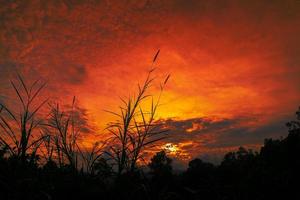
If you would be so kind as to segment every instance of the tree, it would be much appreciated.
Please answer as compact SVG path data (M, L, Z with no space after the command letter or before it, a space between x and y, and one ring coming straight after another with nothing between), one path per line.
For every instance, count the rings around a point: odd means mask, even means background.
M296 120L291 121L286 124L289 129L289 132L292 133L298 133L299 135L300 131L300 108L299 106L298 111L296 111Z
M93 168L94 172L97 176L102 178L106 178L112 175L112 166L107 163L107 160L101 157L102 158L100 158L96 160L94 165Z
M150 169L150 173L155 176L160 177L164 177L172 175L172 167L171 162L172 164L172 159L167 156L165 152L166 151L161 151L157 153L151 158L151 162L148 165Z
M253 152L254 151L250 149L248 150L243 147L239 147L238 151L236 152L229 152L226 154L225 155L223 160L221 164L222 165L228 165L226 166L235 165L246 165L247 167L247 163L252 162L258 154Z
M210 163L205 162L204 163L201 159L197 158L193 160L192 160L189 162L187 172L194 173L192 174L203 173L212 173L210 172L214 169L214 165Z

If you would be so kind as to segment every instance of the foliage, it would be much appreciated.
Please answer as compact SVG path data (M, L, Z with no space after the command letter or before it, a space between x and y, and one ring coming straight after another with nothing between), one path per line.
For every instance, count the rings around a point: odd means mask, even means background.
M78 166L78 161L79 147L77 141L80 135L80 127L76 126L78 125L75 121L74 113L75 105L75 98L74 96L70 112L62 111L58 103L54 106L50 105L51 107L50 118L47 125L51 128L49 136L53 138L55 146L56 154L59 165L62 166L65 158L68 162L68 166L69 165L76 170Z
M236 152L228 152L217 166L197 158L190 161L187 170L180 173L173 171L172 160L165 151L157 152L148 164L149 172L139 167L137 163L143 160L143 151L165 138L164 132L155 119L161 93L156 102L153 97L148 95L147 91L153 81L151 69L143 85L139 87L137 95L124 100L119 114L111 112L119 117L119 121L112 122L107 128L114 137L102 142L95 142L91 149L85 149L79 146L80 135L84 132L75 97L69 109L62 107L58 104L50 104L50 110L48 118L41 116L40 110L48 100L40 100L39 95L46 84L36 81L28 87L22 78L18 75L18 84L11 82L20 104L20 110L11 109L8 105L0 104L0 191L1 199L94 199L98 198L107 199L156 199L160 200L173 199L252 199L285 199L290 195L296 199L300 198L298 187L300 176L300 106L296 114L296 119L287 123L289 133L286 138L277 139L267 138L258 153L240 146ZM142 103L145 99L152 97L151 107L149 113L142 109ZM108 156L116 162L118 176L114 176L115 168ZM161 87L161 92L170 77L168 75ZM153 64L157 58L159 52L154 56ZM46 159L41 161L41 157Z
M120 113L108 111L117 117L118 119L114 122L109 123L107 129L112 135L112 139L109 151L105 151L115 163L117 166L117 170L119 177L122 173L133 172L136 168L137 163L139 160L143 160L142 151L147 147L167 137L161 134L166 131L160 129L160 124L155 121L155 117L160 100L161 94L170 76L169 74L160 86L160 93L157 101L155 103L153 96L146 94L154 79L152 76L154 69L151 69L148 74L143 86L138 85L138 91L136 95L131 96L126 100L122 99L123 104L120 108ZM142 107L143 102L152 96L150 111L145 111ZM153 60L152 66L154 64L159 54L159 50Z
M172 168L171 164L172 160L166 155L165 151L161 151L157 153L151 158L151 162L148 165L150 169L150 173L156 176L161 177L165 176L166 175L171 175L172 173Z
M109 199L121 199L125 198L136 199L214 199L218 200L225 199L268 199L285 198L289 195L299 198L298 187L298 181L300 177L300 133L289 130L289 135L285 138L279 140L267 139L259 152L254 152L241 147L235 152L230 152L225 155L221 164L216 166L196 158L190 162L187 170L177 175L172 170L172 161L164 151L155 154L148 165L151 172L136 171L124 173L115 179L112 175L112 166L102 156L95 160L92 174L84 171L71 169L64 165L60 166L51 160L40 166L36 162L24 161L18 156L7 156L8 149L3 144L0 150L0 187L1 199L47 199L80 198L92 199L96 198Z
M34 157L42 141L45 136L41 134L38 130L41 126L43 120L39 118L39 111L42 107L48 100L39 101L38 97L40 93L46 85L45 83L41 83L38 80L29 86L26 85L26 84L20 75L18 75L18 85L12 81L11 82L13 88L18 98L20 105L20 111L16 111L3 104L0 103L0 128L1 132L0 139L1 144L4 145L8 153L13 156L22 159L23 161L28 158L28 152Z

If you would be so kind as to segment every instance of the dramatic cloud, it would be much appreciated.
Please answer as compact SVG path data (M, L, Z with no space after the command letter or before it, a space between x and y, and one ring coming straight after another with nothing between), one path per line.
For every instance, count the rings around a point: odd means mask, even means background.
M125 96L134 91L134 86L143 79L143 75L150 68L151 60L157 49L161 49L157 74L159 79L170 72L172 76L164 94L159 117L172 127L173 142L187 150L197 149L193 156L204 154L209 149L224 148L241 145L260 145L264 137L278 137L284 130L283 123L293 117L292 114L299 104L300 96L300 36L300 2L296 0L278 1L251 0L239 1L166 0L118 1L94 0L90 1L62 0L53 1L31 0L27 1L1 1L0 14L0 102L9 96L10 79L14 78L17 72L22 73L28 83L38 78L48 82L46 94L53 98L62 100L66 103L71 102L73 96L78 97L82 106L87 109L88 117L102 131L105 125L112 117L102 111L118 109L118 96ZM156 92L156 86L152 92Z
M196 118L184 120L173 119L163 120L159 122L163 124L163 129L169 129L168 135L169 135L168 139L165 142L169 145L165 146L162 143L160 147L172 151L169 153L179 159L185 160L185 159L189 160L196 157L203 157L207 159L212 159L207 157L210 153L220 158L225 152L236 150L241 146L252 148L258 150L259 146L263 144L265 138L279 138L285 136L287 133L287 129L285 126L286 119L280 119L264 124L259 124L259 116L239 116L233 119L213 117L200 118ZM214 162L221 161L219 160L214 160Z

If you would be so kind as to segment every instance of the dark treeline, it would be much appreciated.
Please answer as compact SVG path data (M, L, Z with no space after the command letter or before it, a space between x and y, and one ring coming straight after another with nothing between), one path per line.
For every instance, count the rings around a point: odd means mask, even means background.
M287 137L279 140L267 139L259 152L255 152L241 147L238 151L227 153L220 165L216 166L198 159L190 161L187 170L179 174L173 172L172 161L164 151L158 152L152 157L149 163L144 162L145 151L169 136L160 121L155 120L157 111L162 93L170 75L168 75L160 85L160 92L157 98L147 93L156 77L153 76L154 67L149 72L143 84L138 85L138 92L126 99L121 99L122 103L119 112L106 111L116 117L115 121L108 123L106 130L109 136L106 140L95 141L94 145L88 149L81 145L79 141L85 139L81 135L90 131L86 117L82 109L77 105L75 96L71 105L63 106L40 95L46 85L40 81L36 81L28 86L21 76L11 83L17 99L6 104L0 100L0 199L16 200L21 199L35 200L76 199L135 199L155 200L192 199L257 199L284 198L290 195L300 198L300 192L297 188L300 176L300 109L296 112L297 120L287 123L289 133ZM142 106L147 98L150 102L150 108L146 109ZM153 58L153 66L160 51Z
M189 162L188 169L180 174L173 174L172 169L172 161L164 151L157 153L148 164L149 172L138 168L133 171L129 171L120 175L113 175L111 167L105 162L98 161L93 174L74 169L69 165L59 166L56 162L50 161L41 166L34 161L39 158L26 159L26 163L16 156L5 157L7 149L2 148L0 152L0 189L1 199L69 199L73 198L92 199L273 199L285 199L294 194L294 199L300 198L300 192L298 188L300 175L300 107L297 113L297 120L287 123L289 133L287 137L282 139L266 139L259 152L254 152L241 147L235 152L230 152L225 155L220 165L216 166L210 163L205 162L200 159L195 159Z

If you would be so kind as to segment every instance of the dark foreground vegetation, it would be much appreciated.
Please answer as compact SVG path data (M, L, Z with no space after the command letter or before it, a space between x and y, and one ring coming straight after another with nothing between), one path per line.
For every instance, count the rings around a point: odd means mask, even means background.
M238 151L227 153L220 165L216 166L198 159L190 161L188 169L183 173L175 175L172 171L171 160L163 151L156 154L148 165L151 171L147 173L139 169L120 174L113 173L110 166L105 162L97 162L93 175L73 168L69 165L58 166L56 162L50 161L41 166L35 161L39 158L26 157L26 162L15 156L4 157L6 149L2 148L0 152L0 189L1 199L80 199L194 199L286 199L292 194L296 200L300 197L299 185L300 175L300 108L297 114L297 120L287 123L290 132L287 137L279 140L267 139L258 153L241 147Z
M12 86L16 94L19 104L13 103L12 108L0 101L0 199L16 200L21 199L35 200L76 199L130 199L157 200L196 199L215 199L219 200L232 199L286 199L293 195L293 199L300 199L300 192L298 188L300 177L300 109L296 112L297 120L287 123L289 133L287 137L279 140L267 139L258 153L241 147L238 151L227 153L220 165L216 166L198 159L191 160L187 170L179 174L174 172L172 168L172 161L164 151L159 152L154 155L149 163L141 164L144 160L144 151L167 137L166 132L159 122L155 121L155 117L162 91L170 76L168 75L160 85L161 92L156 100L146 92L153 82L152 68L143 84L138 86L138 92L127 99L121 99L123 103L120 107L120 112L107 111L116 116L117 120L108 124L106 129L110 136L106 141L96 141L92 148L86 149L80 144L81 134L87 132L89 128L87 124L81 109L77 106L75 97L70 106L62 106L47 99L40 98L40 93L46 85L37 81L28 86L20 75L17 82L12 81ZM146 111L142 106L142 102L150 97L150 107ZM159 50L153 60L153 65L159 53Z

